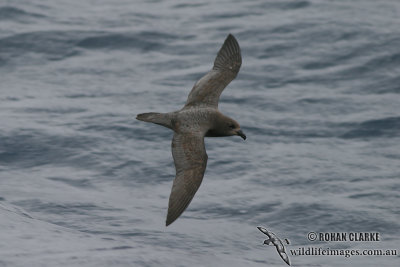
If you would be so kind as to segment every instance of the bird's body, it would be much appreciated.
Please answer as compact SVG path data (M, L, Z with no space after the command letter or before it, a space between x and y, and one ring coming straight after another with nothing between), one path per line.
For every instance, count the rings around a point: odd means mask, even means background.
M233 36L229 35L225 41L215 60L213 69L200 79L194 86L189 95L185 106L180 110L168 113L144 113L137 116L138 120L155 123L164 126L173 130L174 134L172 142L172 150L176 171L176 175L170 195L168 212L166 224L167 226L179 217L189 204L201 184L206 167L208 157L205 150L204 141L204 137L216 137L237 135L246 140L246 137L241 130L239 124L234 120L222 114L218 109L218 105L219 97L225 87L236 77L241 65L241 58L239 45Z
M290 266L290 261L285 249L285 248L281 240L273 233L267 230L266 228L262 227L257 227L258 229L266 235L268 236L268 239L263 241L265 242L263 244L276 246L275 247L276 249L281 258ZM289 242L286 238L285 240L289 245Z

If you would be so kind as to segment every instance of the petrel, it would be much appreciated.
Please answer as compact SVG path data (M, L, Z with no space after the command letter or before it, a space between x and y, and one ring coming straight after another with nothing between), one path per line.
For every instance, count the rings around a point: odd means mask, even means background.
M278 253L283 260L290 266L290 261L285 249L285 248L281 240L273 233L267 230L266 228L258 226L257 228L266 235L268 236L268 240L264 240L263 244L269 245L273 245L275 246ZM285 240L288 245L289 243L289 242L286 238Z
M172 141L172 153L176 170L176 176L174 180L169 200L168 212L166 222L166 227L173 222L181 215L190 203L198 189L202 181L206 167L208 157L205 150L204 137L240 136L245 140L246 136L242 131L239 124L235 120L224 115L218 110L218 103L220 95L226 86L237 76L242 62L239 44L233 35L229 34L217 55L215 59L213 67L209 72L196 82L189 95L184 107L178 111L167 113L146 113L138 114L136 119L147 122L158 124L173 130L174 134Z

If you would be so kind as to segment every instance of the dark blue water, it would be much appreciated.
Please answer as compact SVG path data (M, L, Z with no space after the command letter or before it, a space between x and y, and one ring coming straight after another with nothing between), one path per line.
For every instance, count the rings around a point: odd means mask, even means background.
M400 231L400 168L400 1L288 1L202 1L198 2L170 1L4 1L0 3L0 266L285 266L274 248L262 245L265 236L255 228L260 225L291 241L286 250L313 246L327 248L362 249L399 249ZM215 56L228 33L236 35L242 49L243 64L239 75L222 94L219 109L237 120L248 137L245 142L238 137L205 139L209 160L203 184L183 216L166 229L165 222L169 193L175 173L170 148L172 134L168 129L134 120L137 113L152 111L165 112L181 109L194 82L210 69ZM292 266L395 266L399 264L399 256L291 256ZM306 233L311 232L380 232L380 242L309 242Z

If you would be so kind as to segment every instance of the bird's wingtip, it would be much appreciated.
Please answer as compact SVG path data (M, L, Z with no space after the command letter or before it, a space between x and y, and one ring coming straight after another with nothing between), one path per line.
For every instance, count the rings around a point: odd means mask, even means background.
M267 230L263 227L259 226L256 227L262 232L265 232Z
M220 70L227 70L232 72L236 75L240 68L242 62L240 48L238 42L235 37L230 33L225 40L216 57L214 63L213 69Z
M236 38L233 34L229 33L225 40L227 42L232 41L236 43L238 43L238 42Z
M236 43L235 45L236 47L236 45L239 46L238 42L235 36L231 33L229 33L228 36L227 36L225 41L227 42L231 42Z
M177 217L173 217L172 215L168 214L166 220L166 227L167 227L175 221L179 216Z

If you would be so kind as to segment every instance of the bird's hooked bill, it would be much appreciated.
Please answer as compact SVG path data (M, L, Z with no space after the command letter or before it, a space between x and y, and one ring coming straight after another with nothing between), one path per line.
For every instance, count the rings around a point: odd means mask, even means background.
M246 136L242 131L243 130L240 130L236 132L238 136L242 137L244 141L245 140L246 140L247 137Z

